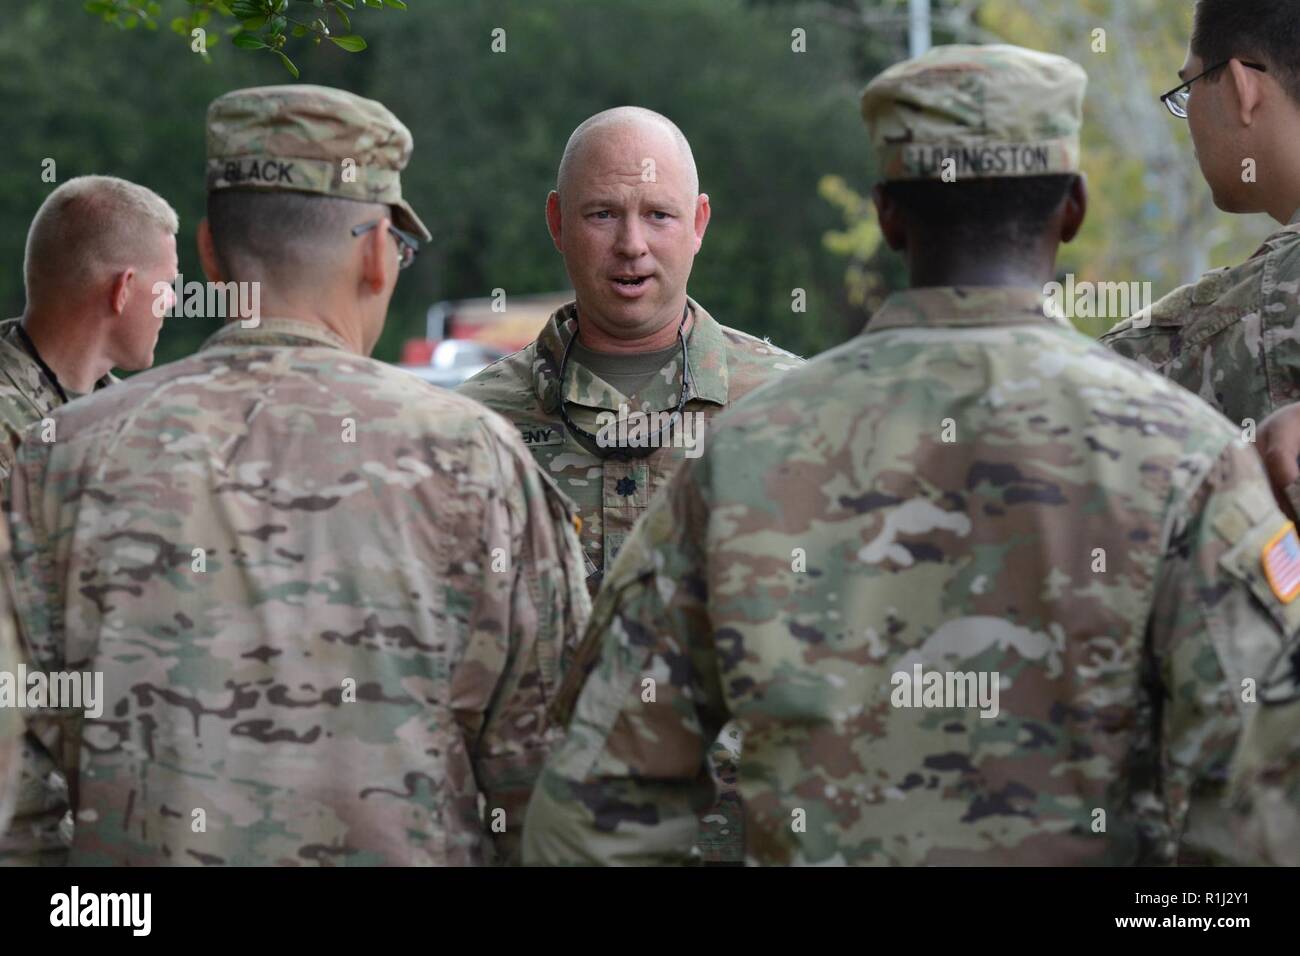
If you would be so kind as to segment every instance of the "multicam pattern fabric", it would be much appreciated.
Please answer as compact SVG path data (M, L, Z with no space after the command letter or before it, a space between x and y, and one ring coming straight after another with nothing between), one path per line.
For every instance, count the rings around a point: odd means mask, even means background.
M589 564L589 585L592 595L651 499L688 457L685 447L661 447L645 458L621 461L601 457L567 430L560 415L560 367L564 351L577 327L576 305L572 302L555 312L535 342L471 378L458 391L503 415L516 426L543 469L576 504L582 523L581 539ZM696 301L688 300L694 317L686 346L691 375L684 412L693 423L702 414L701 447L707 447L710 423L728 406L771 379L803 363L801 359L762 340L718 324ZM598 435L600 412L618 413L620 405L649 413L675 409L681 396L682 370L676 360L641 395L628 397L588 370L571 361L563 389L570 416L580 428ZM733 751L738 744L733 731L713 747L712 760L719 790L717 802L703 811L697 848L705 862L740 862L742 855L741 819L733 786L735 767Z
M214 100L207 113L207 190L211 192L230 188L296 191L392 205L395 224L428 241L432 235L402 196L400 174L409 162L414 141L407 127L382 104L339 89L307 84L287 84L235 90Z
M0 706L0 831L6 827L11 817L18 791L20 776L20 743L24 727L21 713L17 706ZM21 658L13 616L10 575L11 556L8 533L4 522L0 520L0 675L17 673Z
M1248 724L1233 771L1233 799L1239 841L1268 863L1300 867L1300 641L1293 641L1278 658L1261 688L1261 706L1257 708Z
M884 180L971 179L1020 177L1075 173L1080 169L1080 134L1087 75L1079 65L1063 57L1008 45L938 45L920 56L892 66L870 82L861 96L861 109Z
M1101 341L1120 355L1133 359L1195 393L1238 425L1258 424L1276 409L1300 400L1300 210L1288 226L1271 236L1254 256L1237 267L1210 272L1197 283L1181 287L1158 301L1147 315L1141 313L1114 326Z
M1242 681L1257 678L1300 622L1300 603L1286 605L1273 592L1262 569L1263 548L1279 534L1295 533L1274 504L1256 454L1229 425L1196 398L1045 316L1042 298L1028 289L926 289L894 295L860 335L742 402L715 429L702 459L687 464L645 516L608 577L556 708L569 736L548 763L531 801L524 839L525 862L678 862L687 857L696 811L710 799L703 747L729 719L744 733L739 778L750 864L1132 864L1232 858L1219 802L1247 703ZM999 690L994 707L930 692L935 674L946 689L962 674Z
M51 381L28 351L20 336L19 328L20 318L0 322L0 481L4 480L12 469L13 451L22 432L34 422L39 421L64 402ZM109 374L95 385L97 389L105 388L118 380Z
M35 663L45 669L102 672L106 702L101 718L67 711L33 720L47 763L66 772L76 827L67 861L73 864L470 864L515 859L525 801L554 736L543 715L557 685L563 643L575 639L590 610L571 507L532 462L513 429L472 403L342 347L342 340L318 325L268 318L257 328L224 327L196 354L55 412L59 441L23 445L10 484L16 560L16 599Z
M56 409L65 404L63 396L30 351L20 332L20 318L0 322L0 486L7 480L13 466L14 453L23 433L35 423L43 421ZM23 744L28 759L19 760L20 773L18 786L17 815L12 824L14 830L22 834L23 853L11 852L10 841L0 835L0 864L32 864L57 861L63 853L64 843L59 833L67 797L67 785L61 773L52 769L36 777L34 770L40 763L33 741L25 738ZM96 383L96 391L103 389L119 381L109 373ZM32 855L28 850L33 847L49 847L52 853Z

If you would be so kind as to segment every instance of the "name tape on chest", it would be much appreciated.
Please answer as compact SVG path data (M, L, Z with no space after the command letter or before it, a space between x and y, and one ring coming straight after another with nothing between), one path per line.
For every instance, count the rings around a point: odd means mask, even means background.
M564 444L564 436L559 426L539 424L522 424L517 426L524 444L529 448L560 445Z

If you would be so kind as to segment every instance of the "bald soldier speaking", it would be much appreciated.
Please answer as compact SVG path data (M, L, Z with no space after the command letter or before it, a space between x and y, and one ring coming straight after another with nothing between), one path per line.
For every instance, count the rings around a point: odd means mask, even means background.
M514 422L543 468L578 505L592 595L651 498L685 459L699 455L707 441L706 423L738 399L801 360L757 338L720 324L686 293L690 272L710 220L709 196L700 193L698 175L688 140L674 122L646 108L620 107L592 115L571 134L560 163L556 188L546 199L546 223L574 286L576 301L557 310L534 343L484 370L459 389ZM706 862L740 862L740 841L727 746L737 742L727 730L716 751L725 785L720 805L706 813L700 847Z

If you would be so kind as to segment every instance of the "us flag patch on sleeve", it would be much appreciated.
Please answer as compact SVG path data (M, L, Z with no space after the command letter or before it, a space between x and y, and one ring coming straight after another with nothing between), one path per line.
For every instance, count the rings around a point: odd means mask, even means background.
M1263 546L1262 560L1267 580L1275 595L1283 602L1290 604L1300 593L1300 542L1294 524L1289 523Z

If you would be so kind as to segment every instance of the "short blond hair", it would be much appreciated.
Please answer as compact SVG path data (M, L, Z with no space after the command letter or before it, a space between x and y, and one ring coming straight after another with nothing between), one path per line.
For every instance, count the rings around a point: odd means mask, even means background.
M42 203L30 225L25 249L24 274L27 301L38 301L62 288L87 283L134 266L150 264L156 233L151 236L149 226L173 236L179 230L179 218L171 205L150 189L116 177L92 175L74 178L56 188Z

